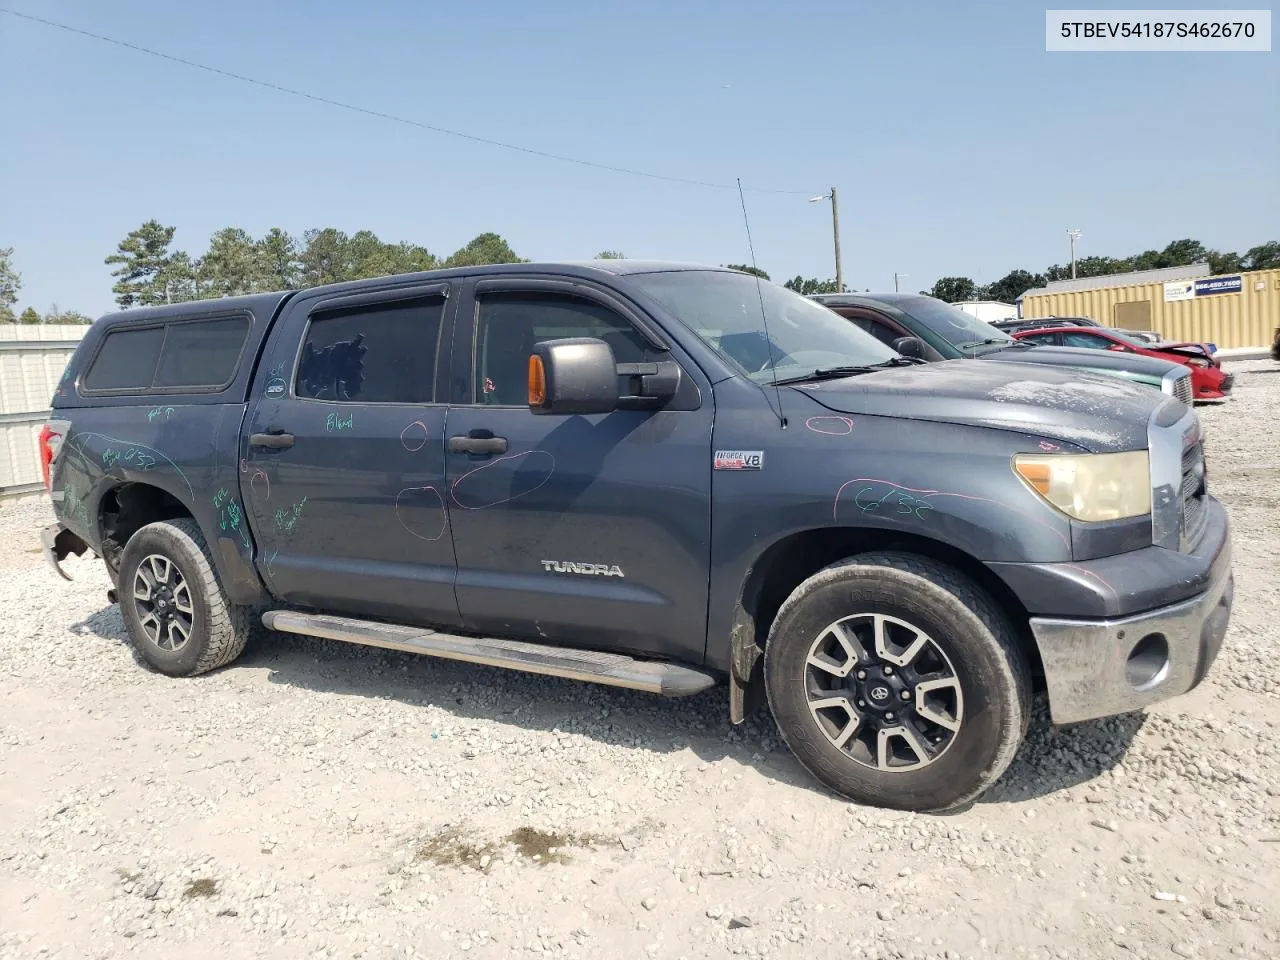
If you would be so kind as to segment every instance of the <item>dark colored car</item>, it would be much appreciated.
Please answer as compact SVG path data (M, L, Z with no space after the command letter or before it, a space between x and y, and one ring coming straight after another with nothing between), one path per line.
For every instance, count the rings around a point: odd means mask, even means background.
M862 294L822 294L811 297L887 344L932 361L973 358L1064 367L1126 379L1162 390L1186 403L1193 402L1191 374L1177 362L1128 354L1118 356L1084 349L1027 347L1001 330L937 298L919 294Z
M164 674L189 677L233 662L255 626L682 697L725 683L733 722L766 700L796 758L830 789L861 802L915 810L949 809L977 797L1007 769L1028 727L1033 683L1046 687L1053 722L1066 723L1141 709L1198 685L1218 653L1233 599L1228 515L1207 490L1197 413L1151 389L1066 369L967 361L927 364L905 358L810 299L736 271L624 260L460 268L268 294L131 310L103 317L83 337L56 392L40 446L57 521L41 537L51 564L87 550L104 558L131 642L147 665Z
M1150 344L1130 339L1116 330L1080 327L1048 330L1034 330L1021 332L1014 335L1016 339L1053 347L1059 346L1076 347L1126 355L1140 355L1182 363L1190 369L1194 400L1214 400L1225 399L1232 388L1233 376L1222 370L1220 362L1209 349L1207 344L1188 342Z

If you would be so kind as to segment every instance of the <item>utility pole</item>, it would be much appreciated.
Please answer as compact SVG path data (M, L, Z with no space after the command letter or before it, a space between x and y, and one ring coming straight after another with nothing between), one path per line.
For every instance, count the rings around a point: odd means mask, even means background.
M840 239L838 208L836 188L832 185L830 195L832 205L835 270L835 279L838 293L844 293Z
M1076 279L1076 265L1075 246L1076 242L1081 236L1081 231L1078 229L1068 229L1067 232L1069 239L1070 246L1071 274L1072 280Z
M835 261L835 280L837 292L844 293L843 275L840 242L838 205L836 187L832 186L828 195L812 197L808 202L816 202L830 199L832 206L834 253Z
M894 272L894 287L895 293L899 292L899 278L909 277L909 274Z

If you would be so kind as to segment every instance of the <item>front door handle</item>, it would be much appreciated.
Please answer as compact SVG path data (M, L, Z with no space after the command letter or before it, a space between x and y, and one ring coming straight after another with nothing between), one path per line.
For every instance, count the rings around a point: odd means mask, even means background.
M265 433L255 433L250 436L250 444L255 447L260 447L272 449L284 449L292 447L295 441L295 435L281 431L274 431Z
M472 430L469 436L457 435L451 436L448 441L448 450L452 453L461 453L487 455L505 453L508 447L507 438L493 436L491 432L486 430Z

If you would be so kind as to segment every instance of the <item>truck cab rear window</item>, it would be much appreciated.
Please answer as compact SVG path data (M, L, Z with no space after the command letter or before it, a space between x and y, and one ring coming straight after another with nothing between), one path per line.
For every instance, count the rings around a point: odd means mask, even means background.
M232 379L249 327L248 318L238 317L204 322L188 322L169 325L154 382L156 388L171 389L177 387L218 387Z
M138 392L217 389L232 379L251 324L246 316L206 320L177 322L140 329L118 329L108 333L82 382L87 392Z

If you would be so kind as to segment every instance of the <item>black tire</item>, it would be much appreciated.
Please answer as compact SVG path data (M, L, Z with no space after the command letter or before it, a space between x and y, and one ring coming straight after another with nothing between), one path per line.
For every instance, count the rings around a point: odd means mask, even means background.
M119 604L132 644L145 662L160 673L177 677L195 676L223 666L239 657L252 633L252 609L231 604L218 581L204 537L194 520L180 519L147 524L133 534L120 556ZM158 556L169 561L181 576L189 594L190 615L187 639L176 649L166 649L161 645L177 634L165 630L159 643L152 634L160 634L161 628L152 621L144 628L143 618L156 601L139 601L134 594L140 566L148 564L145 576L155 580L149 558Z
M1027 659L1012 625L985 591L952 567L918 555L886 552L858 556L823 570L803 582L783 604L770 629L764 656L764 678L770 707L786 743L802 765L837 794L862 804L921 812L941 812L968 804L996 782L1012 761L1030 721L1031 683ZM914 710L913 683L925 683L909 666L897 669L895 695L876 681L886 661L859 660L868 679L857 681L858 671L832 683L853 690L847 705L860 716L856 721L843 708L823 714L810 709L810 702L824 698L828 667L815 668L809 661L811 646L833 625L856 614L881 615L905 621L933 641L926 663L944 663L936 676L950 675L958 684L953 712L926 704L928 712L911 714L910 731L940 734L915 741L938 755L923 764L891 769L895 757L871 753L886 735L877 730L909 725L903 717L869 710L871 698L886 704L900 696ZM839 722L846 715L856 732L841 747L832 741L845 733ZM958 728L953 731L933 726L930 714L941 715ZM855 638L866 637L865 620L849 619ZM884 742L905 745L905 736ZM909 756L923 756L909 744Z

